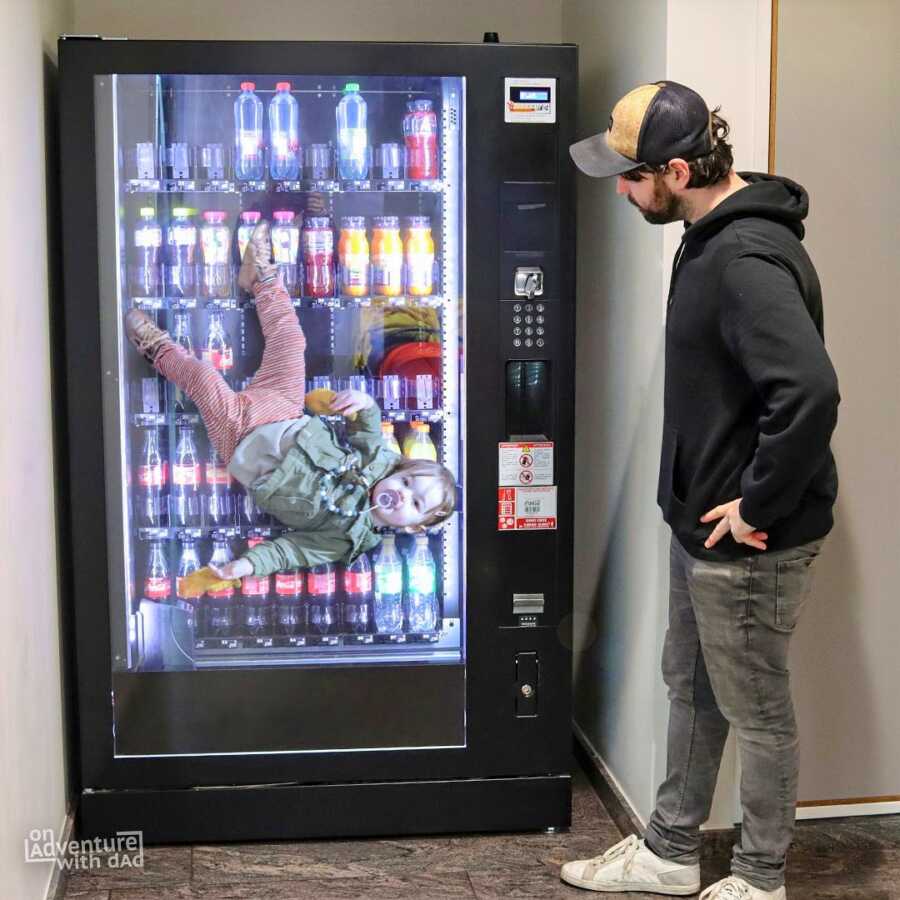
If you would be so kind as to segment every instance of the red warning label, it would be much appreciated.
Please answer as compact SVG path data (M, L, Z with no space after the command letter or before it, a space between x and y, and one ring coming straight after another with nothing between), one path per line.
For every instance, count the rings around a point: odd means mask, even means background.
M536 487L498 487L498 530L504 531L521 530L555 530L557 526L557 486L540 486Z

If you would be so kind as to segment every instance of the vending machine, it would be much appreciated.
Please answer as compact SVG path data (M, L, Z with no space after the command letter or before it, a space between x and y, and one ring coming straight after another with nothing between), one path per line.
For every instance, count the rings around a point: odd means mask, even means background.
M577 49L570 45L136 41L66 36L59 44L65 358L58 371L65 386L72 612L78 725L79 831L85 837L141 830L147 843L562 828L570 822L575 207L567 150L574 133ZM214 448L193 398L163 378L127 341L125 315L140 308L239 396L252 385L265 348L254 298L236 283L243 249L260 221L269 223L275 263L306 338L304 391L362 391L374 401L365 425L395 455L444 465L456 500L450 515L417 531L378 525L363 472L340 466L358 443L359 430L326 408L292 410L268 470L246 486ZM255 546L284 547L297 523L257 489L299 461L316 476L314 492L301 480L282 508L344 509L350 538L344 555L197 589L191 574L209 563L224 564ZM293 546L326 546L324 536L308 531Z

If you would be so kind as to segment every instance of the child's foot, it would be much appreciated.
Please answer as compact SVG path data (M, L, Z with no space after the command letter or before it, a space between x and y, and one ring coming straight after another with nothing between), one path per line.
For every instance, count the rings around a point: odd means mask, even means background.
M255 283L271 281L277 277L277 267L272 261L272 251L269 227L267 221L261 221L254 230L245 250L238 276L238 287L251 294Z
M168 332L158 327L146 313L138 309L132 309L126 314L125 321L126 335L137 351L152 364L163 348L172 343L171 338Z

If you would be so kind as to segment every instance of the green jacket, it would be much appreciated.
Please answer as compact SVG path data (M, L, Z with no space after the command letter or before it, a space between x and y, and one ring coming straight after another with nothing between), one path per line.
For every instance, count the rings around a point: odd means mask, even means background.
M326 421L316 416L297 433L296 444L290 448L278 468L251 489L258 507L293 530L276 539L263 542L242 554L253 564L254 574L260 575L300 567L310 567L327 562L350 562L360 554L378 545L381 539L369 511L371 487L397 467L403 458L385 448L382 441L380 410L376 404L359 412L355 420L347 424L347 440L353 449L349 450L339 444L333 429ZM326 499L342 510L357 512L352 518L338 515L327 508ZM337 478L337 472L349 459L354 467Z

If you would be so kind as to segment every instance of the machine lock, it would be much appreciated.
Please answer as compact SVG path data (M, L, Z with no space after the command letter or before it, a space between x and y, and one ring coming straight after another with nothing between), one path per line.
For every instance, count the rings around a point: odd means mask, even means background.
M517 267L515 271L514 282L514 295L525 297L530 300L537 296L543 296L543 270L539 267Z
M516 654L516 717L536 717L538 713L539 681L539 664L537 652L524 652Z

